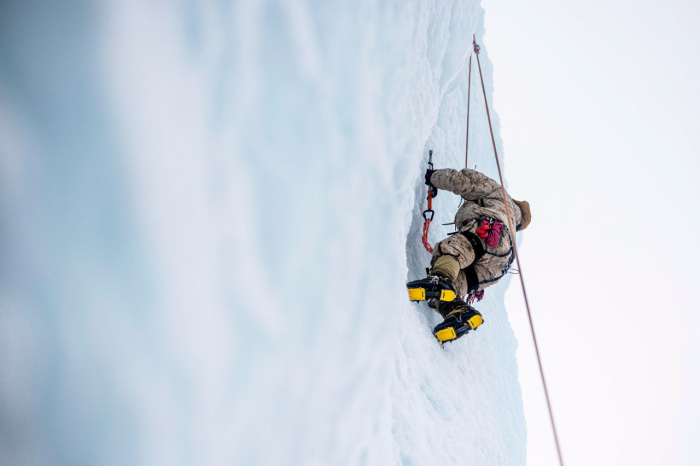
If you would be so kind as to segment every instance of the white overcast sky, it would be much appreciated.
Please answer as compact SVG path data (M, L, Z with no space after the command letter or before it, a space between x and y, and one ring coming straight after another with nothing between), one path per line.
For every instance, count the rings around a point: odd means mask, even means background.
M700 1L546 1L484 0L486 34L483 42L494 65L494 107L500 117L507 175L512 196L530 200L534 219L525 236L520 254L567 465L700 465L700 344L698 340L700 291L698 218L700 201L700 92ZM541 387L518 283L514 281L506 300L520 346L518 354L528 425L528 465L556 464Z

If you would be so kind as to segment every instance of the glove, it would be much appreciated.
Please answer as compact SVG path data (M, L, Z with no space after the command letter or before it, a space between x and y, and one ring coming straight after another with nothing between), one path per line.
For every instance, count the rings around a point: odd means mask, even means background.
M436 170L431 169L427 169L426 171L425 178L425 184L428 185L432 186L430 179L432 175Z
M432 175L436 170L428 168L426 171L425 178L425 184L429 186L429 192L431 197L433 198L437 196L438 190L431 182L430 180Z

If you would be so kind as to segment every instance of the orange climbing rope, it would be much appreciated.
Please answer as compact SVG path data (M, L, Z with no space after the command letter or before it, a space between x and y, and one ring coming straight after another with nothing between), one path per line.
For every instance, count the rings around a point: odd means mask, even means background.
M432 208L432 199L437 195L437 190L430 184L427 196L427 209L422 213L424 220L423 233L422 238L422 242L425 248L428 252L432 254L433 250L432 246L428 243L428 236L430 224L434 216L434 211ZM432 170L433 169L432 156L432 150L429 150L429 157L428 168Z
M433 191L429 189L427 198L428 202L428 209L422 213L425 221L423 229L422 242L427 251L432 254L433 250L432 246L429 244L428 239L429 227L434 215L434 211L432 209L432 197ZM425 214L429 212L431 216L428 218Z
M520 263L516 245L515 232L511 220L509 204L504 186L503 179L491 122L490 115L480 63L479 56L479 51L474 36L473 43L478 65L488 120L499 176L503 198L505 204L511 241L518 268L520 280L532 335L540 373L548 409L560 466L564 464L550 400L539 350L533 322L525 286L523 275L523 269Z

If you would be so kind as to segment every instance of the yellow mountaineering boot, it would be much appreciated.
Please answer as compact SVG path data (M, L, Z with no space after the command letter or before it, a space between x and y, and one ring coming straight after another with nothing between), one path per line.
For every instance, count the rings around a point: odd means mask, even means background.
M417 301L428 300L431 307L437 307L438 302L449 302L455 299L457 295L453 284L457 277L460 269L458 261L454 257L448 256L441 256L433 261L432 268L425 279L414 281L407 283L409 298L412 301Z
M478 328L484 321L482 315L475 309L464 302L461 297L457 297L456 299L450 302L440 303L438 310L445 320L434 328L433 333L440 342L452 341L461 337L469 332Z
M456 293L450 279L435 275L429 275L425 278L407 283L408 294L410 301L436 300L448 302L456 298Z

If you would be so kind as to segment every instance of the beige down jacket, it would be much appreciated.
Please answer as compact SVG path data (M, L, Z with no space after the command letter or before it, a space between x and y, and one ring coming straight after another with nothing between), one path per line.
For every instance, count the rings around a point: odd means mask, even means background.
M440 189L448 191L461 196L464 200L457 212L455 218L456 229L461 232L468 231L474 232L480 225L479 219L489 217L501 222L504 228L500 235L497 247L488 247L485 242L481 241L486 253L473 265L479 281L478 290L481 290L495 283L504 275L513 257L506 211L501 188L498 183L480 172L469 169L459 171L452 169L439 169L434 172L430 178L431 184ZM506 194L508 200L512 224L516 230L523 220L523 214L518 205ZM466 278L464 273L460 272L456 285L459 290L466 290ZM434 254L434 260L442 254L436 246ZM468 283L473 292L475 283ZM468 245L469 253L473 254L471 245ZM462 268L468 265L459 263ZM462 240L455 236L454 240Z

